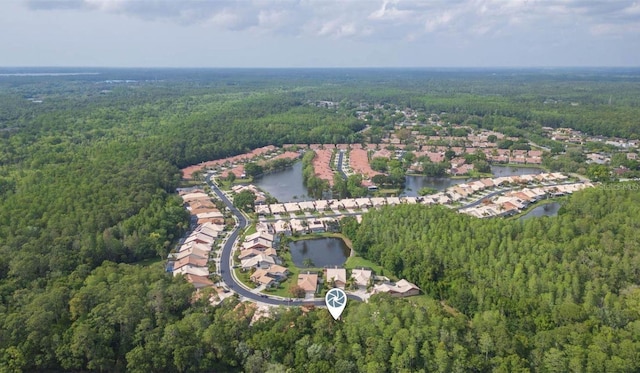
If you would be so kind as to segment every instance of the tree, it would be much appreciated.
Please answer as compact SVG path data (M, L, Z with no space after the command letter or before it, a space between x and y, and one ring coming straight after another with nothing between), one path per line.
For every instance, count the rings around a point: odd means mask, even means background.
M289 289L289 293L295 298L304 298L306 294L305 290L303 288L296 284L292 284Z
M303 266L307 268L313 267L314 265L314 263L312 259L310 258L305 258L303 261Z
M234 206L244 211L248 212L253 211L255 205L256 195L252 191L248 190L244 190L235 195L233 201Z
M438 190L433 188L427 187L423 187L417 192L419 196L424 196L434 194L438 192Z
M487 141L491 143L496 143L497 139L497 136L492 134L487 137Z
M234 172L229 171L227 177L227 182L228 180L231 184L232 183L236 180L236 176Z
M246 175L251 177L255 177L258 176L263 173L263 167L257 164L252 162L249 162L244 165L244 170Z
M445 159L449 160L453 159L456 155L456 152L450 149L446 151L445 150L445 155L444 153Z

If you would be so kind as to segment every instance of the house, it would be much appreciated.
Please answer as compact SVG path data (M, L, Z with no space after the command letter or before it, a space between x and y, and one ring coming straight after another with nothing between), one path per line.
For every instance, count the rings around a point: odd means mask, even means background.
M185 279L190 283L197 289L213 286L213 281L211 281L208 277L204 276L195 275L195 274L188 273L185 275Z
M351 278L353 278L356 284L361 287L365 287L366 288L371 282L372 276L372 272L371 270L367 270L363 268L364 269L353 269L351 274Z
M210 251L206 250L204 250L196 246L194 246L179 252L175 255L175 259L178 260L182 259L189 256L192 256L196 258L208 259Z
M206 277L209 276L209 272L207 267L197 267L188 265L186 266L182 266L181 268L173 270L173 275L176 276L180 274L184 275L191 274L193 275Z
M207 267L207 262L208 262L207 258L201 258L193 256L186 256L178 260L176 260L173 267L174 271L179 269L183 267L183 266L202 267Z
M341 201L344 208L349 209L357 209L358 207L358 206L355 199L345 199Z
M268 270L268 275L272 277L277 281L279 282L283 280L288 276L289 272L287 268L276 264L271 266L270 266Z
M325 231L325 227L322 221L320 220L310 220L306 223L308 223L308 228L311 232L316 233L320 233Z
M250 242L256 240L261 240L271 242L275 241L274 240L274 235L267 232L257 231L258 232L252 234L245 237L245 242Z
M304 211L311 212L316 210L316 206L315 206L313 201L304 201L298 203L299 207Z
M324 211L329 209L329 205L328 201L324 200L318 200L314 202L316 203L315 204L317 211Z
M289 223L283 220L278 220L273 224L275 235L277 236L281 234L287 235L291 235L291 229Z
M275 257L263 254L259 254L251 257L247 259L241 261L241 269L246 270L252 268L261 268L265 269L270 267L272 265L276 264Z
M256 231L259 232L264 232L270 234L274 236L274 242L277 238L274 233L274 231L272 227L269 223L263 222L259 222L257 223L256 224Z
M277 254L276 250L272 248L268 248L264 250L264 251L256 249L252 249L242 250L237 258L242 261L243 260L251 258L258 255L264 255L271 256L275 258Z
M297 232L306 233L307 231L307 227L305 226L306 222L303 224L302 220L296 219L291 219L289 223L292 232Z
M357 198L355 201L357 205L361 208L368 208L372 206L371 200L368 198Z
M255 249L262 250L273 247L273 241L270 241L263 238L256 238L249 241L247 241L243 242L242 246L242 250Z
M383 197L373 197L370 199L373 207L376 208L380 207L386 204L386 199Z
M387 205L397 205L401 203L399 197L387 197Z
M276 283L275 279L269 276L268 274L268 270L266 269L257 269L250 277L251 281L258 285L261 285L265 287L270 287Z
M306 292L307 296L313 296L317 289L318 277L318 273L312 273L309 272L305 273L299 273L297 281L297 285L301 288Z
M340 268L334 267L336 268L329 268L325 269L325 275L327 282L332 283L333 281L334 286L343 289L345 288L347 278L346 275L346 268Z
M286 212L291 213L301 212L300 205L299 207L298 203L290 202L289 203L285 203L284 206L286 210Z
M282 214L286 213L286 210L284 205L282 204L270 204L269 207L272 214Z
M222 225L210 223L207 223L200 225L196 228L195 232L201 233L209 236L213 238L215 238L224 230L224 226Z
M219 219L224 218L224 216L220 211L216 210L212 210L207 212L199 213L196 215L198 219Z
M256 205L255 208L255 212L259 215L261 216L268 215L271 213L269 206L270 205Z
M211 246L214 241L214 238L204 234L196 232L194 232L186 238L184 243L187 244L192 242L194 243L198 243L205 244L209 246Z
M375 285L373 292L374 294L381 293L387 293L394 297L406 297L415 295L419 295L420 289L415 285L403 279L394 284L392 283L384 283L379 285Z

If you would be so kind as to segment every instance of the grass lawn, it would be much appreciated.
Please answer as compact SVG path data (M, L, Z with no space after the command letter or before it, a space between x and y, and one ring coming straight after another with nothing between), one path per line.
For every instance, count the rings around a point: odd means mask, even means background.
M351 270L355 268L365 267L366 268L370 268L378 275L383 275L393 279L390 273L386 273L381 266L361 257L357 256L352 256L354 257L349 257L345 263L345 268Z
M234 269L237 280L238 279L251 289L256 288L256 285L251 282L250 279L250 271L247 271L243 272L240 268L236 268Z
M253 234L257 232L256 228L256 224L254 223L252 223L246 230L244 234L246 236Z

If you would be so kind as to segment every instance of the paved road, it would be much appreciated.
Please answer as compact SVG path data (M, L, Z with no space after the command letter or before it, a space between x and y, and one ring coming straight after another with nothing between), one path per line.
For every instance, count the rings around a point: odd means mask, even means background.
M325 303L323 299L306 300L298 299L286 300L253 293L237 281L232 274L232 268L231 263L233 247L236 242L241 231L250 224L244 215L243 215L211 180L211 175L208 175L206 179L211 188L216 194L226 205L236 217L238 223L227 240L222 249L220 263L221 276L224 282L236 293L243 297L254 301L273 305L292 306L299 306L312 304L316 306L324 307ZM359 297L349 294L348 299L362 301Z

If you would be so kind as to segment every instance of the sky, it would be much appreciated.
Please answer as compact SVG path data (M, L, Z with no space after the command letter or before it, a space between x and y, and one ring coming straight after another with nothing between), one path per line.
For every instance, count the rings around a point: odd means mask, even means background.
M175 67L485 67L640 66L640 0L581 1L577 0L280 0L0 0L0 66Z

